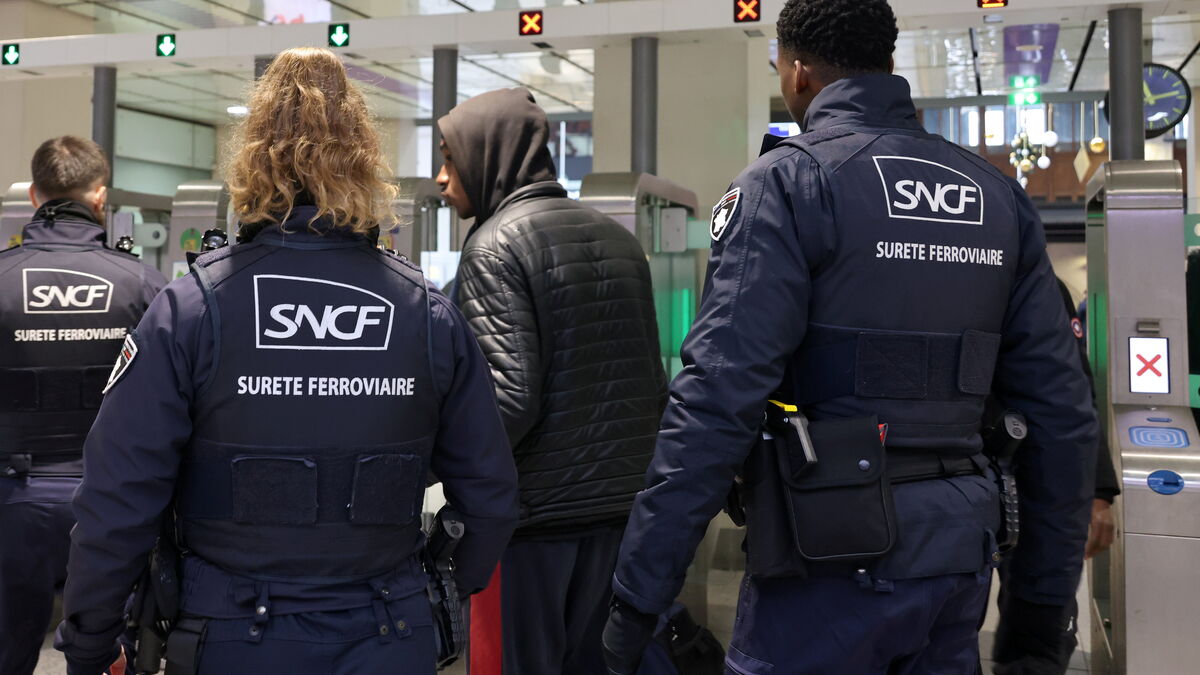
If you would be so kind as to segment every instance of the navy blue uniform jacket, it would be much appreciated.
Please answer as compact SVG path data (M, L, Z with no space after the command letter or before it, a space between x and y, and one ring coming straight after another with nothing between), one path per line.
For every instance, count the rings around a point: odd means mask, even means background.
M1098 430L1088 388L1046 251L1044 232L1035 208L1019 185L965 150L923 132L905 79L889 75L871 75L836 81L817 95L805 119L806 134L852 136L853 150L821 164L793 141L772 148L744 171L715 212L708 276L698 316L682 348L683 372L673 381L645 491L638 496L624 539L614 582L616 596L647 613L662 613L677 595L697 546L754 444L768 397L780 387L787 369L798 383L806 377L797 351L822 319L813 312L857 314L875 330L936 332L950 318L973 315L996 336L994 388L1005 404L1025 412L1031 429L1021 460L1022 531L1010 590L1031 602L1060 603L1075 595L1089 519ZM879 566L891 580L970 571L952 566L954 560L988 560L980 526L970 533L920 513L953 490L953 480L897 485L896 500L900 529L898 546ZM949 207L977 206L978 222L949 219L946 224L889 218L879 197L881 179L900 162L935 163L976 184L978 205L950 194ZM876 411L859 400L841 398L859 406L842 415L876 414L889 425L888 446L979 452L978 419L912 419L918 403L884 401ZM876 261L875 239L901 239L922 232L930 248L887 251L896 260ZM1001 253L948 259L946 248L932 249L939 240L953 245L974 236ZM905 185L912 200L888 192L888 208L916 208L921 196L910 179ZM860 255L861 267L839 268L833 284L825 266L848 255ZM821 417L838 416L836 408L826 406ZM929 197L945 196L941 181ZM934 170L910 166L909 173Z
M73 504L78 523L73 535L58 646L76 663L103 661L123 626L122 609L160 531L162 517L176 494L182 455L194 428L191 409L213 369L214 339L208 303L195 274L171 282L152 304L136 329L137 355L120 380L107 393L84 449L84 479ZM456 554L457 578L464 592L484 588L516 523L516 471L495 400L488 366L464 318L446 297L431 287L430 300L434 383L439 401L439 422L429 470L443 482L447 499L462 513L467 531ZM349 232L332 231L320 221L313 225L324 233L308 229L314 207L297 207L283 227L270 226L254 237L301 249L331 238L362 238ZM328 419L328 425L352 443L354 420ZM283 426L288 420L271 419L262 424ZM412 546L410 541L396 541L395 546Z

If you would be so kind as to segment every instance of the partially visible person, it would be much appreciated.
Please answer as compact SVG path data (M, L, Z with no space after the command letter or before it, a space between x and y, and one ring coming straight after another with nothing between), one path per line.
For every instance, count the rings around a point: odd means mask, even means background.
M77 518L57 647L66 652L70 675L96 675L115 658L124 602L157 540L183 550L178 619L168 641L167 672L229 675L275 673L306 675L434 674L437 648L422 556L421 505L428 475L436 474L466 527L454 557L457 589L464 597L482 588L516 525L516 474L483 356L460 313L408 261L376 249L371 235L389 216L393 190L366 104L337 56L325 49L296 48L278 54L254 90L227 177L245 243L204 254L193 264L193 273L168 285L126 343L85 449L84 478L74 502Z
M992 653L995 675L1061 675L1068 670L1072 654L1077 646L1078 604L1073 598L1061 613L1042 620L1039 616L1056 610L1023 601L1007 590L1010 565L1007 561L999 569L1001 584L998 602L1000 616ZM1092 515L1083 558L1088 559L1109 549L1116 536L1112 504L1120 491L1106 435L1101 433L1099 437ZM1076 339L1082 366L1091 384L1094 399L1095 384L1087 353L1084 326L1066 285L1059 278L1058 283L1069 319L1069 328Z
M524 88L489 92L460 104L439 121L446 163L437 178L445 197L462 218L476 219L464 243L455 297L488 358L520 480L520 525L503 558L497 578L499 616L488 616L479 603L473 609L472 646L499 642L502 654L489 659L473 651L474 673L495 673L499 661L506 675L604 674L600 640L621 533L649 462L666 391L647 256L632 233L612 220L570 198L559 183L547 145L549 130L545 114Z
M36 212L22 234L22 245L0 252L0 529L6 541L0 548L0 674L27 675L34 671L52 612L55 596L65 581L70 531L75 522L69 504L82 476L84 439L95 418L113 361L128 331L135 325L166 281L160 273L131 255L107 247L104 223L110 167L102 149L93 141L64 135L42 143L32 157L30 197Z

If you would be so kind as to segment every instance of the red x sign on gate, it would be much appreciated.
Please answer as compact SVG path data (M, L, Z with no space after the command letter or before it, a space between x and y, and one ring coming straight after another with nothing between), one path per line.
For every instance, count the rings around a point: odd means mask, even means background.
M519 34L524 36L531 35L541 35L543 32L543 11L525 11L520 13Z
M760 20L760 0L734 0L734 19L736 23L752 22L756 22Z
M1138 371L1137 376L1143 375L1149 371L1153 371L1154 375L1161 377L1162 373L1154 365L1162 358L1162 354L1155 355L1152 359L1148 360L1138 353L1137 358L1144 366Z

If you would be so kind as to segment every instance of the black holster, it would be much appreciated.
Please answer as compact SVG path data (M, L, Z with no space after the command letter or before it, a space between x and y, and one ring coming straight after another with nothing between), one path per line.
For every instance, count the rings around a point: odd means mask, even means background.
M166 535L161 535L152 552L148 565L135 591L130 618L130 623L136 634L136 655L132 670L138 675L153 675L161 671L163 654L171 652L168 645L173 638L175 623L179 613L180 591L179 576L180 554L172 539Z
M1027 434L1027 423L1022 413L1014 410L1005 410L987 419L981 434L984 442L984 451L993 467L1000 496L1002 530L997 536L1000 553L1006 554L1017 546L1020 531L1019 500L1016 479L1015 456Z
M165 675L195 675L197 668L199 652L204 639L207 620L197 617L185 616L178 619L172 628L167 641L166 654L166 666Z
M437 668L440 670L454 663L461 655L466 642L466 628L462 606L454 576L455 568L453 558L454 551L465 533L465 526L459 514L447 505L438 512L427 535L427 543L422 552L422 563L428 578L427 593L432 609L437 650Z

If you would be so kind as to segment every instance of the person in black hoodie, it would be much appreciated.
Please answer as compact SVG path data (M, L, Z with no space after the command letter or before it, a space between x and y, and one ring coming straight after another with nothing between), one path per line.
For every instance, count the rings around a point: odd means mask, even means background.
M455 297L489 360L499 403L518 468L520 491L520 523L493 583L499 583L503 673L524 675L605 673L600 641L620 538L636 493L642 488L666 394L649 265L638 240L621 225L569 198L559 183L548 146L549 130L545 114L524 88L489 92L467 101L439 120L445 164L437 179L445 197L463 218L476 218L464 244ZM500 621L481 616L476 602L472 644L494 636ZM476 672L488 672L475 654Z

